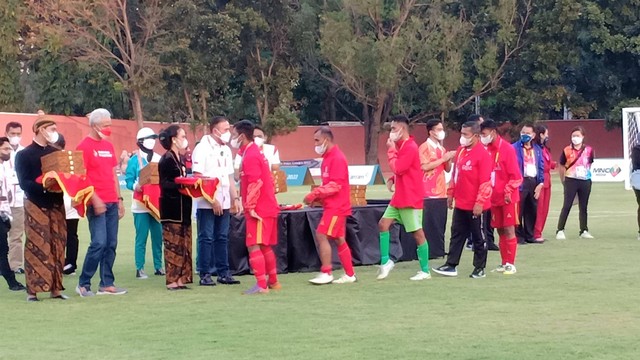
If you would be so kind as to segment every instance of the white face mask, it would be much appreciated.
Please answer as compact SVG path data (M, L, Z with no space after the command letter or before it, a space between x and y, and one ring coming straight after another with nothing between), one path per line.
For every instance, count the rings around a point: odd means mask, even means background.
M183 150L187 148L188 146L188 139L185 138L182 142L183 143L176 144L178 148L178 149ZM176 141L178 141L177 139Z
M489 145L493 140L493 136L491 135L487 135L489 136L481 136L480 139L481 143L486 146L487 145Z
M396 132L391 132L389 136L389 137L392 141L397 142L401 137L402 131L400 130Z
M19 136L15 136L13 137L9 137L9 141L12 146L17 146L19 145L21 141L21 137Z
M327 147L326 142L326 140L323 144L315 146L315 152L319 155L323 155L326 151Z
M443 141L445 139L446 135L445 131L438 131L440 132L436 132L436 139L440 141Z
M469 138L467 138L461 135L460 140L460 145L464 147L466 147L470 145L471 143L471 139Z
M256 137L254 137L254 142L258 147L262 147L263 146L265 142L264 138Z
M155 147L156 141L155 139L144 139L141 145L147 149L151 150Z
M231 133L228 131L223 134L219 136L220 140L221 140L225 143L228 143L231 138Z
M54 131L55 132L49 132L45 130L44 133L45 139L46 137L47 142L52 144L57 142L59 138L59 136L58 132Z
M239 137L238 137L230 140L230 146L235 149L238 149L240 147L241 143L239 140Z
M583 137L581 136L573 136L571 140L574 145L578 145L582 144L583 140Z

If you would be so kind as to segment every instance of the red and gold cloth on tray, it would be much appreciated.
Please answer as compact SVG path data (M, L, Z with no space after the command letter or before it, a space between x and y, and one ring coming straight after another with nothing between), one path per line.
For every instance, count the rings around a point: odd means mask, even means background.
M176 184L183 185L183 187L178 190L183 194L195 198L202 197L211 203L214 203L216 193L218 189L219 179L215 178L195 177L179 177L175 178Z
M159 199L160 195L160 184L146 184L141 186L141 191L134 191L133 196L134 201L140 202L150 213L156 220L160 221Z
M85 175L74 174L49 171L36 179L36 182L46 184L51 181L53 181L53 185L46 187L47 191L56 192L63 192L71 198L73 202L78 203L75 207L81 217L85 216L87 204L91 198L94 192L94 188Z

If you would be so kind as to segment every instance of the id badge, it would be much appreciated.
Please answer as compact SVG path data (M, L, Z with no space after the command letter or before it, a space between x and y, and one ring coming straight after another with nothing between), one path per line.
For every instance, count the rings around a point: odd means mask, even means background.
M525 177L536 177L537 173L537 169L535 164L526 164L525 171Z

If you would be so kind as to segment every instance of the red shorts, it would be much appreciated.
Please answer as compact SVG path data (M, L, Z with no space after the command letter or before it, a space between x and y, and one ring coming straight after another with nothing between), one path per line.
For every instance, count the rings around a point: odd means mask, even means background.
M511 226L515 226L519 225L518 208L518 203L511 203L503 205L491 207L491 226L497 229L506 227Z
M324 213L320 222L317 229L317 233L323 234L331 238L344 238L346 235L346 216L332 215L333 214Z
M246 214L246 247L260 245L273 246L277 244L278 238L278 230L277 232L278 221L278 217L264 218L260 221Z

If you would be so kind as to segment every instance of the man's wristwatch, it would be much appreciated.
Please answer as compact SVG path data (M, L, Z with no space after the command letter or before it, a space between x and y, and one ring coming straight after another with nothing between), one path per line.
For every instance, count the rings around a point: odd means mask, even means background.
M120 201L123 201L124 200L122 196L118 197L119 202Z

